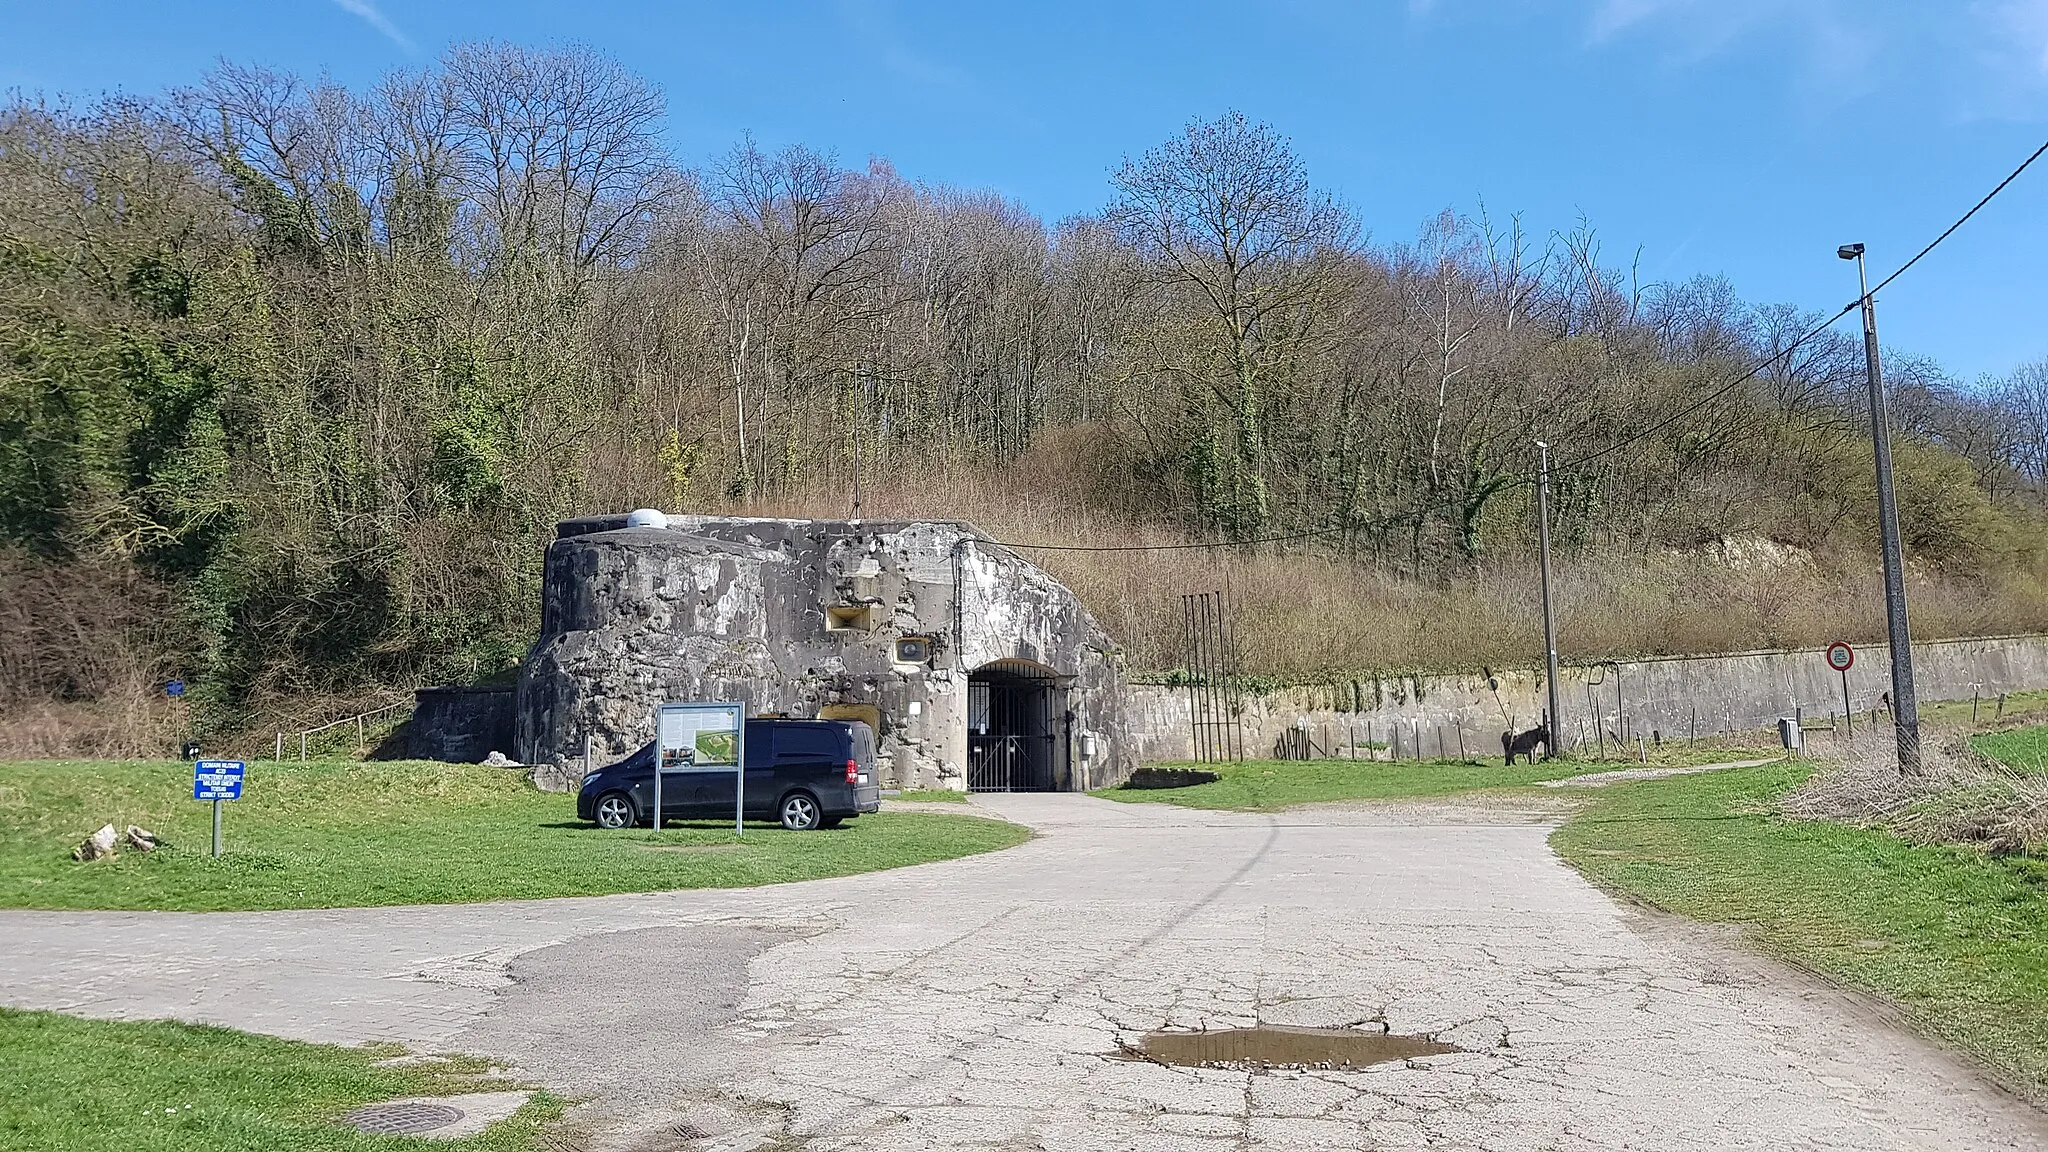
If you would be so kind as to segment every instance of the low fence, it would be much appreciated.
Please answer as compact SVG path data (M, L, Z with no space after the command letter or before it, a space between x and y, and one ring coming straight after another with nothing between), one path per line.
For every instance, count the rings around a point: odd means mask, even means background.
M311 737L353 724L355 729L356 745L359 750L366 748L369 721L400 710L412 708L412 702L406 701L392 704L300 731L295 736L299 761L308 760ZM287 734L281 731L276 734L273 760L282 762L287 750Z

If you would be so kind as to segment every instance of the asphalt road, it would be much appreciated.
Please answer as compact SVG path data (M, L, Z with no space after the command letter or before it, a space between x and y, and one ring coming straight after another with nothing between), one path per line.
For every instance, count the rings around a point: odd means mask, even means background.
M1037 840L1001 853L880 874L767 888L464 906L238 914L0 913L0 1002L113 1017L177 1017L320 1041L398 1040L418 1050L493 1053L533 1081L587 1098L573 1122L591 1149L1056 1149L2036 1149L2048 1147L2044 1118L1851 998L1687 928L1624 910L1558 862L1533 816L1439 804L1248 816L1060 796L981 797L976 803L1040 830ZM1256 1023L1364 1027L1434 1035L1464 1051L1353 1070L1244 1071L1174 1068L1119 1055L1149 1030L1242 1028Z

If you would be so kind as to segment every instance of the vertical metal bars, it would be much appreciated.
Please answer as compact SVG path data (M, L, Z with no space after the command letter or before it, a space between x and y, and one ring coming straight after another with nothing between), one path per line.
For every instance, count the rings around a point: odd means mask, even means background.
M1204 763L1242 760L1244 756L1239 686L1242 678L1240 653L1225 594L1219 591L1182 595L1185 665L1189 695L1191 750L1194 761Z

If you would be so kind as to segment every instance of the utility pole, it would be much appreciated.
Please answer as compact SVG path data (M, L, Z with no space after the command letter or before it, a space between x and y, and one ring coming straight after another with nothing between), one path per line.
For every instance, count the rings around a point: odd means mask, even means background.
M1858 271L1881 538L1895 728L1899 768L1902 774L1917 774L1922 764L1903 567L1903 555L1896 508L1887 402L1883 387L1873 299L1868 287L1863 243L1840 246L1838 257L1856 262Z
M1549 463L1547 442L1538 441L1540 464L1538 490L1539 520L1539 549L1546 658L1547 719L1546 758L1555 757L1561 728L1559 707L1558 663L1551 589L1551 570L1548 516Z

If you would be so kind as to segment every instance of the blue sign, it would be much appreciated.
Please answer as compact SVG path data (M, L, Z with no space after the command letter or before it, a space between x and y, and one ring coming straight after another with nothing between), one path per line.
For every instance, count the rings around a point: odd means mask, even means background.
M237 800L241 794L246 767L245 762L221 760L200 760L195 763L195 771L193 799L202 801Z
M173 698L182 697L186 692L186 683L181 679L172 679L166 683L165 690L166 695Z

